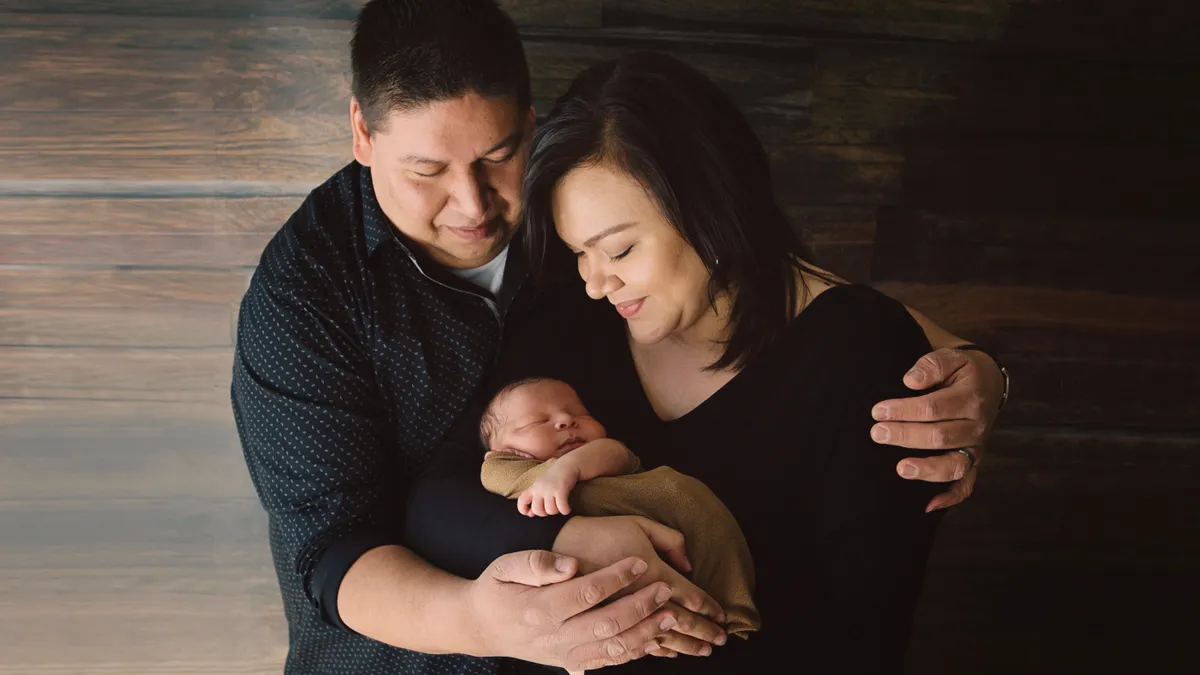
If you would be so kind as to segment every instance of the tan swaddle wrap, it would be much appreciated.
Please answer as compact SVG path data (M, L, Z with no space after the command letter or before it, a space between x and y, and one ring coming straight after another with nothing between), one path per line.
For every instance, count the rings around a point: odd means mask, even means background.
M638 472L620 476L600 477L578 483L570 495L572 511L585 516L633 515L645 517L677 530L685 536L688 556L693 568L691 580L715 599L726 612L726 631L744 638L761 627L761 620L753 602L754 568L748 545L734 517L714 493L700 481L667 467L641 472L639 463ZM491 492L514 499L533 484L556 460L539 461L502 453L492 453L484 460L481 471L482 484Z

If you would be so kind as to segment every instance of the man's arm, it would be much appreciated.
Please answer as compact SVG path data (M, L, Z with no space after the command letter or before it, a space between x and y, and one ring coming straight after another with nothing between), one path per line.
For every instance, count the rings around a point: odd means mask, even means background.
M516 553L496 560L472 582L438 570L399 545L403 505L390 503L385 496L400 490L386 450L392 429L372 377L367 340L359 338L357 325L338 311L352 305L327 284L328 270L305 269L312 257L293 254L304 245L286 232L268 249L241 306L231 395L237 428L254 485L280 536L276 551L295 578L283 582L297 584L326 621L398 647L429 652L505 656L578 669L621 663L641 656L675 610L660 610L671 594L665 583L648 583L642 589L599 609L585 611L648 575L646 562L631 557L574 580L578 562L546 552Z

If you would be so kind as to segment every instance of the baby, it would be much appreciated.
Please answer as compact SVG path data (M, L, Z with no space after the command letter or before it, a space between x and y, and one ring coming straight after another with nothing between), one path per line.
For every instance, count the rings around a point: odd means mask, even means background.
M754 583L753 564L745 538L731 513L702 482L665 467L642 472L638 458L621 442L607 438L604 426L590 415L574 389L560 380L533 378L512 383L501 390L491 401L481 421L481 438L487 450L481 471L482 484L490 491L517 500L518 511L530 517L572 513L573 508L585 516L636 515L654 520L684 533L692 568L692 581L708 593L726 610L726 632L744 637L762 625L752 599Z

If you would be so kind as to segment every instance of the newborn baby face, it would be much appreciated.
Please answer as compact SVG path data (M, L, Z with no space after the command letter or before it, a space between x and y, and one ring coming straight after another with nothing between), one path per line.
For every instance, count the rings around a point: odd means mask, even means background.
M491 449L512 452L535 459L546 460L559 457L589 442L605 438L606 432L603 426L589 414L575 391L566 383L555 380L540 380L519 387L508 393L495 403L499 407L493 411L502 423L499 432L494 436Z

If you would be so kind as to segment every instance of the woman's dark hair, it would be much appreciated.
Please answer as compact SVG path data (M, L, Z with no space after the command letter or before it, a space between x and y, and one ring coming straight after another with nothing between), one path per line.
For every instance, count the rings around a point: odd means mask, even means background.
M514 21L492 0L370 0L360 10L351 42L352 90L362 109L369 128L375 130L382 129L388 114L393 110L406 111L431 102L452 99L472 91L487 97L514 96L522 113L529 107L531 100L530 77L524 51Z
M586 69L574 81L536 131L524 185L525 240L534 274L544 271L550 243L556 236L551 207L553 192L567 173L582 165L605 163L623 170L641 183L668 221L695 250L710 273L709 299L712 304L720 293L732 292L731 327L723 354L710 368L743 367L781 337L804 298L797 293L796 273L804 270L825 278L803 262L810 257L799 232L788 221L773 192L768 156L751 127L731 99L703 74L673 57L653 52L638 52Z

